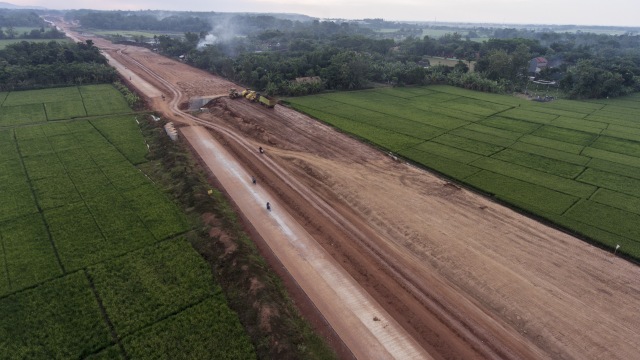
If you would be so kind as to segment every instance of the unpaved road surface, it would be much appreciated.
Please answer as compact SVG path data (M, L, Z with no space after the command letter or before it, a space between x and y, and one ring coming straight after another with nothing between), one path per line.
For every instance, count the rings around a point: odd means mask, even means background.
M260 184L310 235L338 263L434 358L579 359L638 359L640 352L640 268L555 229L548 227L478 195L449 183L423 170L395 161L381 153L307 117L281 106L269 110L243 99L221 98L200 118L243 137L244 146L220 131L212 133L247 172L256 175ZM156 97L150 99L155 108L176 120L189 121L176 115L169 104L187 101L186 97L224 94L235 84L148 51L130 47L125 49L126 57L110 44L94 38L109 54L171 98L164 101ZM136 59L164 79L164 83L133 66L127 59ZM247 152L246 143L267 149L263 157ZM179 88L180 92L170 92L167 82Z

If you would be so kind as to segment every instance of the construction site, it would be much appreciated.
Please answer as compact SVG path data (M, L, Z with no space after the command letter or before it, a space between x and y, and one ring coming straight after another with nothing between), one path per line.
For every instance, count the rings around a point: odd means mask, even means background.
M402 162L375 148L265 97L228 81L142 48L118 45L94 37L94 44L101 48L110 61L158 114L174 123L179 137L186 141L237 209L263 255L285 280L293 297L316 327L341 339L336 351L341 357L367 359L590 359L633 359L640 353L640 269L636 265L415 166ZM86 40L69 29L64 29L76 41Z

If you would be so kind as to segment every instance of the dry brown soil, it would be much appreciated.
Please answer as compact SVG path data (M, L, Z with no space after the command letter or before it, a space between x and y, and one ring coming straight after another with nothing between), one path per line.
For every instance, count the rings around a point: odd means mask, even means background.
M267 157L304 185L305 189L295 189L270 167L221 134L215 134L236 157L269 188L316 240L435 358L582 359L640 359L640 268L633 264L446 181L426 171L394 160L384 154L310 118L279 105L274 109L268 109L241 99L220 98L200 117L241 134L255 145L265 147ZM223 94L236 84L142 49L128 47L123 52L144 64L170 83L180 88L185 97ZM324 200L336 212L331 215L311 202L304 192L311 192ZM170 118L173 114L167 102L155 97L151 104ZM132 66L132 71L169 94L167 86ZM116 50L108 50L112 57L128 63ZM117 48L95 39L101 47Z

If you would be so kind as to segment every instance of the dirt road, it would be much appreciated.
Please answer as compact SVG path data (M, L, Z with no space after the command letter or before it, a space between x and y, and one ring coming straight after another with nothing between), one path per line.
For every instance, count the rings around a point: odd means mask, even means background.
M223 133L213 133L248 173L252 173L285 211L319 244L434 358L483 358L634 359L640 354L640 268L557 230L550 228L412 166L396 162L383 154L307 117L280 106L270 110L242 99L231 100L223 98L200 118L243 137L244 145ZM110 55L164 93L184 97L173 102L183 102L189 97L221 94L238 85L144 50L128 47L121 53L107 49ZM152 103L167 116L180 120L167 102L155 97ZM246 152L246 144L265 147L267 156L260 158ZM150 77L127 59L135 59L158 75L162 80ZM181 90L172 93L169 84Z

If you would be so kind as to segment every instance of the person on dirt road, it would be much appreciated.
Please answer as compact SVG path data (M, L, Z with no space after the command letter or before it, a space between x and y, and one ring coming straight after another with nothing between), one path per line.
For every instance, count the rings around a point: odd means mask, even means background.
M271 211L271 207L269 202L267 202L266 205L266 209L269 211Z
M253 175L252 178L252 182L255 186L257 183L257 181L255 177Z
M264 153L264 149L261 147L259 147L259 153L262 154Z

